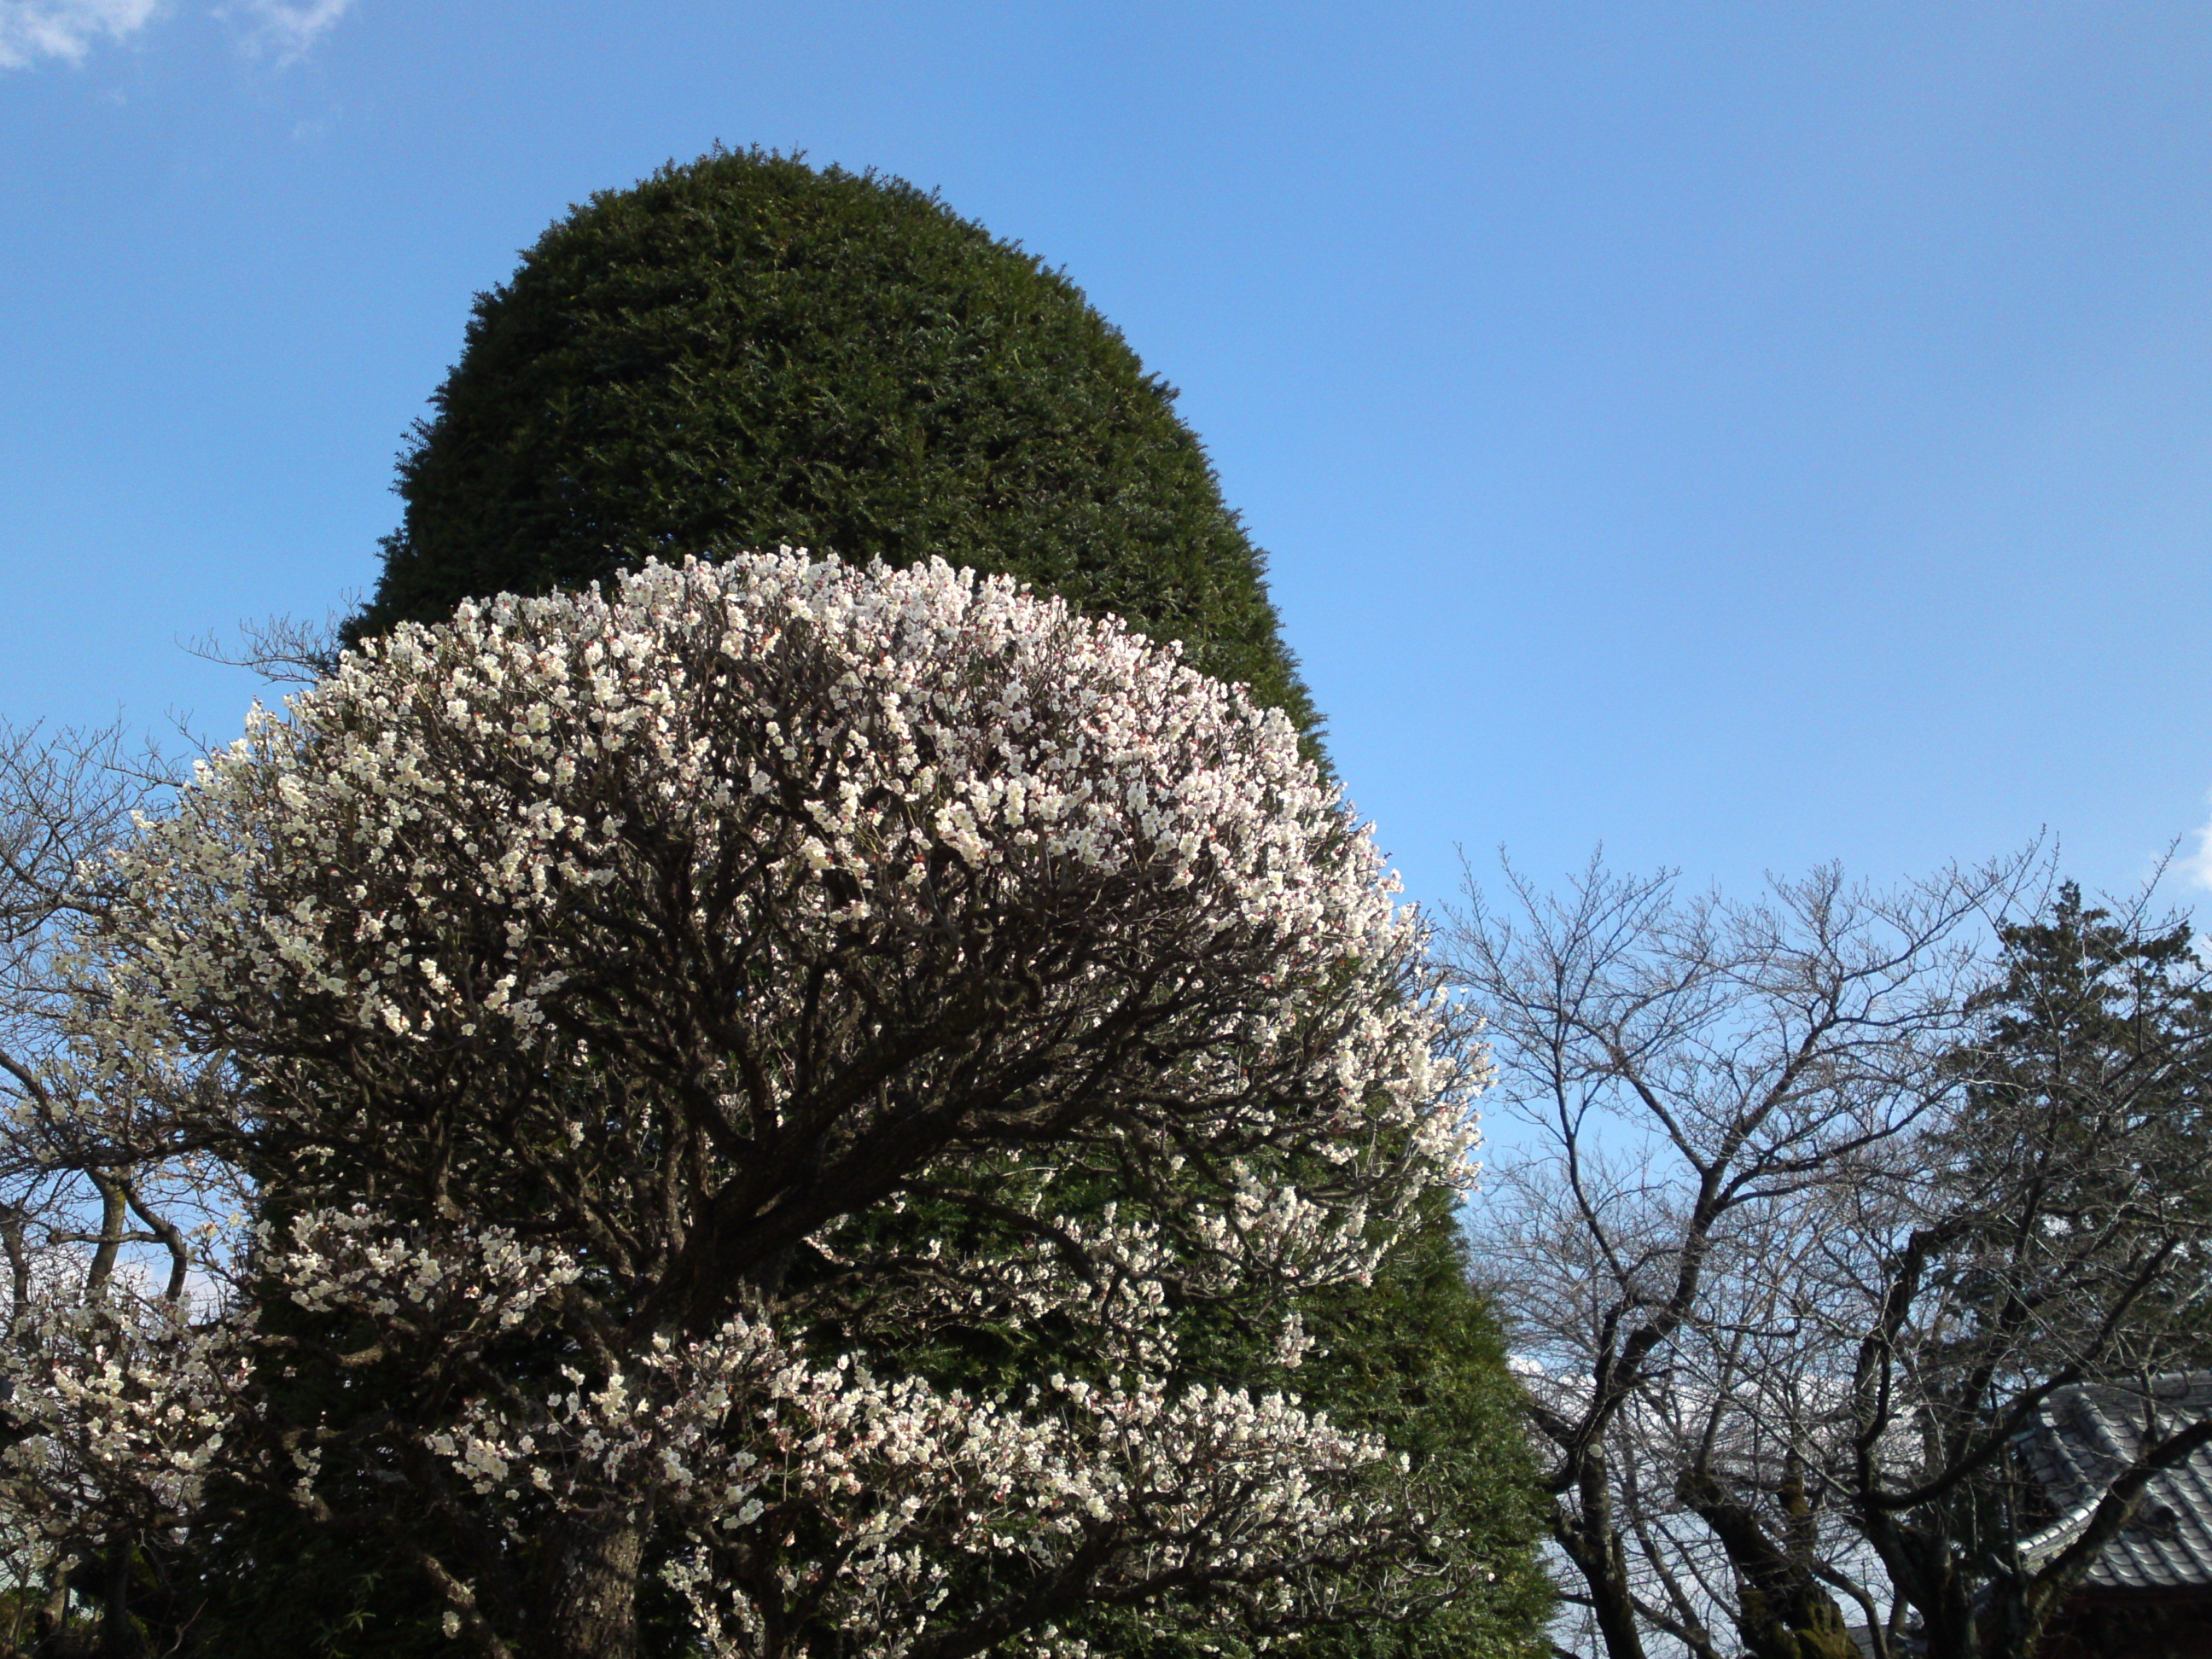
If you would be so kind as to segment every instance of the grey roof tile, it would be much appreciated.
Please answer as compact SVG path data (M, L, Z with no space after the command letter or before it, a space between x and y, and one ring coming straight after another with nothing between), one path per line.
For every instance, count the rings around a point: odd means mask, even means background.
M2105 1490L2140 1456L2148 1428L2154 1437L2212 1413L2212 1371L2154 1376L2146 1389L2114 1384L2081 1384L2057 1390L2045 1402L2018 1443L2022 1461L2062 1519L2031 1540L2036 1553L2054 1552L2078 1534ZM2134 1521L2100 1555L2084 1580L2087 1588L2159 1589L2212 1587L2212 1447L2204 1447L2182 1463L2151 1478Z

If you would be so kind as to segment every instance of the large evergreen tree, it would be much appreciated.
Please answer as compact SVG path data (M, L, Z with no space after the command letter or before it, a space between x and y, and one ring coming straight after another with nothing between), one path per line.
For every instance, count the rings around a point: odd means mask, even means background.
M444 615L463 599L579 586L641 562L783 544L901 566L931 556L1013 575L1183 644L1194 662L1284 709L1310 739L1319 723L1267 597L1261 562L1165 386L1066 279L907 184L769 155L719 152L590 201L546 232L507 283L479 297L463 352L398 466L404 521L386 544L384 574L353 635ZM1453 1514L1439 1529L1495 1575L1492 1595L1439 1608L1412 1625L1306 1638L1357 1659L1534 1650L1549 1595L1530 1553L1534 1524L1510 1381L1488 1311L1468 1287L1454 1214L1431 1205L1364 1293L1334 1293L1307 1311L1322 1352L1311 1363L1313 1400L1340 1420L1381 1431L1427 1466ZM1235 1382L1245 1340L1237 1331L1192 1331L1186 1348L1196 1367ZM400 1652L409 1643L358 1627L320 1638L331 1654ZM1093 1638L1109 1650L1155 1650L1140 1623L1107 1620ZM332 1583L329 1602L360 1613L363 1595Z
M1315 714L1278 632L1261 563L1165 386L1066 278L906 183L762 153L718 153L599 196L547 230L507 283L478 297L464 349L398 467L404 522L386 544L384 574L355 632L444 617L465 597L583 585L645 560L785 544L902 566L931 556L1016 577L1186 646L1206 672L1243 683L1310 731Z

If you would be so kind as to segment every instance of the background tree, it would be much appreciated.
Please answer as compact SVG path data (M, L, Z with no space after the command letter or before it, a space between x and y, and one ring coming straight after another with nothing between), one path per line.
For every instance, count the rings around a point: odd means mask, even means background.
M1910 1438L1918 1458L1870 1459L1854 1472L1861 1531L1940 1650L1967 1656L2029 1654L2097 1553L2131 1522L2146 1478L2212 1442L2212 1422L2161 1401L2154 1377L2205 1365L2212 1188L2205 1175L2209 982L2184 921L2149 915L2148 893L2116 910L2088 907L2069 883L2035 914L2000 920L1988 982L1968 1002L1971 1031L1952 1058L1960 1083L1916 1147L1924 1173L1899 1206L1856 1205L1845 1224L1881 1273L1858 1279L1863 1306L1880 1297L1853 1373L1855 1413L1863 1438ZM2089 1382L2138 1402L2147 1419L2139 1455L2118 1461L2068 1547L2049 1552L2020 1547L2051 1516L2049 1500L2020 1465L2017 1435L2057 1387Z
M1475 901L1455 933L1459 969L1487 1014L1506 1094L1531 1133L1493 1172L1479 1255L1516 1320L1515 1346L1532 1362L1530 1419L1549 1454L1554 1540L1577 1574L1590 1634L1613 1659L1638 1659L1651 1643L1702 1656L1850 1659L1853 1622L1879 1655L1909 1626L1926 1652L1952 1659L2031 1654L2059 1599L2130 1515L2144 1476L2212 1438L2212 1425L2172 1414L2101 1495L2075 1547L2027 1560L2014 1546L2045 1519L2014 1462L2016 1435L2054 1390L2083 1381L2148 1391L2149 1376L2200 1353L2205 1218L2201 1160L2179 1156L2201 1132L2202 972L2177 929L2086 910L2067 889L2043 918L2014 909L2021 866L1948 876L1891 896L1849 890L1832 872L1777 885L1763 904L1677 900L1668 879L1623 880L1595 866L1561 901L1514 881L1510 912Z
M95 876L100 858L129 832L135 813L157 810L178 780L177 769L152 745L133 747L119 726L96 730L16 730L0 724L0 1350L12 1360L72 1336L44 1328L54 1315L100 1320L103 1310L137 1308L158 1325L185 1301L191 1254L186 1231L210 1212L235 1209L244 1192L204 1164L127 1151L101 1132L114 1124L82 1117L43 1084L56 1076L66 984L57 974L53 947L60 933L96 916L105 898ZM0 1548L13 1567L0 1594L0 1654L58 1650L75 1641L117 1655L133 1651L142 1626L186 1622L195 1604L192 1565L164 1547L155 1514L130 1504L0 1507ZM0 1407L0 1456L23 1437Z
M2077 885L2064 883L2043 912L1997 927L1998 975L1972 999L1969 1011L1979 1018L1972 1045L1959 1055L1966 1091L1944 1164L1949 1180L1967 1189L2029 1180L2036 1209L2075 1232L2126 1243L2125 1221L2154 1194L2161 1212L2174 1201L2212 1204L2212 1184L2185 1181L2212 1152L2207 1060L2212 1057L2212 988L2185 919L2148 917L2141 901L2118 909L2088 906ZM2146 1339L2155 1329L2158 1341L2139 1356L2152 1369L2186 1369L2205 1362L2208 1279L2193 1239L2177 1235L2185 1271L2161 1278L2138 1322Z

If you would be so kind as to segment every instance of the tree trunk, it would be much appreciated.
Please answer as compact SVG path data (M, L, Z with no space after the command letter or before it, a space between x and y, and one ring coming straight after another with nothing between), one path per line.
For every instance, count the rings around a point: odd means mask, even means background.
M607 1516L578 1515L556 1536L543 1604L547 1609L544 1637L533 1648L544 1659L638 1659L637 1595L649 1516L635 1511Z
M1592 1454L1586 1458L1578 1485L1579 1511L1571 1511L1564 1503L1554 1503L1551 1517L1554 1539L1582 1572L1589 1592L1592 1612L1608 1659L1646 1659L1632 1597L1623 1540L1613 1526L1610 1493L1603 1463Z
M1730 1498L1711 1475L1693 1470L1680 1476L1676 1492L1706 1523L1725 1551L1735 1575L1738 1604L1733 1611L1739 1636L1750 1659L1856 1659L1857 1651L1838 1605L1813 1573L1811 1550L1771 1538L1756 1510ZM1784 1510L1798 1522L1808 1519L1802 1492L1792 1476L1784 1491Z
M37 1651L43 1654L57 1650L66 1636L71 1583L76 1569L57 1566L54 1570L50 1592L39 1610Z
M102 1659L135 1659L138 1645L130 1616L129 1604L133 1552L128 1540L112 1540L108 1547L100 1650Z

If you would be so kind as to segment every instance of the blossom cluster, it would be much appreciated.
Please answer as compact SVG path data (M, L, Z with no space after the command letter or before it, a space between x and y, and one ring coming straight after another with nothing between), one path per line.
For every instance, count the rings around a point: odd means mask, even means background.
M478 1232L453 1226L400 1229L362 1203L343 1211L318 1210L295 1217L279 1241L263 1228L263 1255L272 1282L284 1287L293 1303L314 1313L337 1309L368 1315L384 1332L402 1335L428 1334L449 1350L457 1343L474 1348L493 1335L520 1324L541 1302L577 1279L581 1271L572 1256L555 1245L520 1245L508 1231L495 1227Z
M142 1534L178 1528L195 1515L210 1474L221 1468L246 1411L252 1333L251 1319L194 1325L178 1306L118 1290L94 1302L33 1297L18 1306L0 1355L0 1393L10 1432L0 1458L0 1499L7 1516L11 1570L19 1580L112 1530Z
M116 897L76 942L73 1064L80 1093L158 1100L162 1153L229 1160L282 1203L253 1247L257 1284L368 1346L319 1361L295 1338L283 1364L404 1364L410 1393L351 1426L287 1423L280 1401L233 1399L232 1444L261 1446L312 1516L390 1492L392 1525L426 1504L476 1506L452 1536L520 1542L447 1563L408 1538L465 1627L495 1652L497 1620L544 1590L495 1583L589 1527L643 1527L679 1545L658 1564L717 1651L749 1654L794 1623L888 1659L933 1633L990 1627L1031 1641L1050 1598L1183 1599L1197 1616L1278 1617L1333 1562L1411 1559L1426 1522L1395 1497L1384 1446L1302 1407L1287 1382L1308 1346L1296 1297L1369 1275L1419 1194L1460 1175L1477 1068L1453 1042L1422 957L1422 934L1359 825L1280 717L1120 625L937 562L896 573L785 553L641 571L605 592L499 600L368 644L282 714L261 713L115 860ZM1243 1388L1198 1382L1182 1366L1177 1320L1204 1303L1278 1339ZM914 1358L930 1342L988 1329L1044 1361L1024 1386L963 1386ZM214 1354L280 1352L246 1322Z
M847 1641L890 1656L927 1632L966 1559L1004 1571L1018 1561L1042 1578L1061 1570L1085 1543L1118 1528L1138 1546L1113 1567L1116 1583L1213 1573L1239 1577L1315 1553L1356 1550L1376 1507L1346 1503L1341 1482L1383 1458L1379 1441L1340 1431L1289 1396L1192 1384L1173 1390L1156 1376L1093 1384L1058 1373L1019 1400L976 1398L912 1377L880 1378L848 1355L823 1365L769 1327L740 1318L703 1343L657 1345L635 1378L588 1389L577 1372L536 1412L484 1407L431 1443L483 1496L520 1499L534 1486L562 1507L650 1502L663 1527L680 1523L689 1541L667 1575L692 1601L700 1628L717 1653L744 1654L789 1604L809 1606ZM778 1547L803 1528L814 1546L805 1553Z
M150 826L118 870L132 896L99 963L101 1041L149 1059L312 1024L395 1068L453 1054L586 1071L597 1061L560 1036L628 1034L639 1001L672 972L727 1000L657 1037L720 1039L685 1060L735 1118L775 1113L811 1057L791 1051L823 989L877 1026L890 994L982 974L1000 994L989 1012L1015 1041L1098 1042L1112 1018L1157 1014L1146 1044L1170 1060L1175 1114L1213 1131L1290 1132L1351 1159L1376 1129L1413 1133L1437 1160L1451 1157L1458 1079L1431 1076L1433 1018L1418 994L1343 996L1344 984L1390 981L1413 953L1415 922L1395 905L1376 853L1297 748L1288 723L1135 635L941 564L886 574L785 556L644 571L612 594L501 600L436 629L402 628L203 767L174 817ZM1139 975L1170 977L1133 1008ZM842 1031L848 1055L877 1031Z

